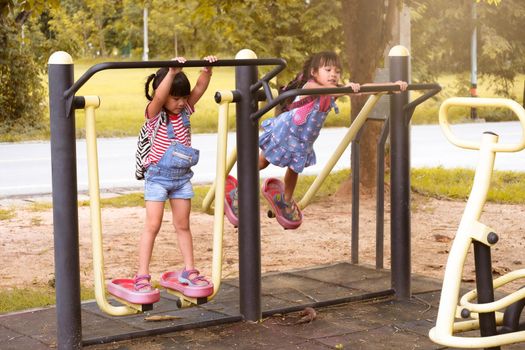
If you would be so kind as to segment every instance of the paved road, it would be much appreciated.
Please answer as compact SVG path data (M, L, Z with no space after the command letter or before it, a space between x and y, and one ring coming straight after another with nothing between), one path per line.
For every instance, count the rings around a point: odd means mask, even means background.
M23 195L45 194L51 192L51 166L49 142L26 142L22 143L0 143L0 197ZM411 165L415 168L441 166L448 168L459 167L475 168L477 160L477 152L456 148L446 140L438 125L418 125L411 128ZM142 188L143 182L134 179L134 155L136 144L136 138L98 139L100 189L125 188ZM518 122L505 122L503 123L479 123L455 125L453 129L457 135L470 140L478 140L483 131L493 131L500 135L500 142L516 142L520 137L522 132ZM193 146L201 150L201 160L194 170L195 174L194 181L198 183L211 182L215 177L216 134L195 134L193 138ZM316 166L308 168L305 174L316 174L326 162L346 131L346 128L325 128L322 132L315 146L318 162ZM495 168L499 170L525 171L525 151L512 154L497 154ZM84 191L88 189L86 147L85 140L78 140L77 146L78 191ZM261 173L261 177L278 176L283 175L283 169L270 166ZM337 170L349 167L350 152L348 149L336 166ZM229 150L235 143L235 134L229 133Z

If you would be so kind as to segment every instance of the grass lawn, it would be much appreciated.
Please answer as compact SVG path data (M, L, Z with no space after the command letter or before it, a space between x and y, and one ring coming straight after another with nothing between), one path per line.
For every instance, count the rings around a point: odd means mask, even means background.
M81 88L77 95L98 95L101 99L101 107L96 111L97 121L97 132L100 137L115 137L136 136L142 124L144 110L147 102L144 91L144 84L148 75L155 72L155 69L121 69L117 70L105 70L97 73ZM234 68L217 67L207 91L196 107L196 111L192 118L192 125L193 133L216 133L218 108L213 98L216 91L223 90L233 90L235 86ZM413 124L435 124L439 121L437 113L441 102L444 98L451 97L456 83L453 75L441 77L438 82L443 86L443 90L434 98L428 100L416 108L412 121ZM325 127L335 127L348 126L350 122L350 101L347 97L338 101L340 112L337 116L333 111L326 121ZM49 128L43 131L24 135L0 135L0 141L13 141L43 139L49 139ZM479 116L489 121L496 120L516 120L511 114L500 111L486 110L479 110ZM468 121L470 113L467 109L453 108L450 117L453 122ZM512 94L517 97L517 102L522 103L525 76L519 75L516 80ZM96 63L92 61L75 62L74 75L75 81L89 68ZM76 116L77 137L83 138L85 134L85 123L83 110L77 110ZM478 95L484 97L494 97L490 82L479 79ZM186 68L185 71L193 85L197 78L200 68ZM235 129L235 106L230 106L230 129ZM410 99L415 99L419 94L412 91ZM272 116L274 111L270 111L265 117ZM49 125L49 115L44 124ZM47 77L43 77L43 81L47 85Z

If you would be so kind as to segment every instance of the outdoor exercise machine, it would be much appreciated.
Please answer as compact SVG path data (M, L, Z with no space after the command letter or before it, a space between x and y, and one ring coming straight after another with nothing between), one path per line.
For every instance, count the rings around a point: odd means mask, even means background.
M106 284L104 274L104 267L99 183L97 141L95 125L95 110L100 104L100 99L96 96L77 97L77 107L82 105L86 113L86 135L89 183L93 260L95 298L100 309L107 314L114 316L122 316L152 310L154 304L160 300L160 293L158 289L147 292L135 292L133 279L125 278L113 279ZM178 307L185 307L202 304L212 299L217 293L220 287L222 268L222 243L224 223L224 205L222 201L214 207L213 244L212 273L213 293L206 297L191 297L171 288L166 288L167 292L176 296ZM220 105L217 138L217 147L216 180L219 185L216 190L216 197L224 198L225 171L227 148L228 104L233 99L233 95L222 91L223 100ZM106 298L106 286L108 292L124 306L112 306Z
M87 107L87 114L92 122L89 139L96 141L94 126L94 110L100 103L97 97L74 96L76 92L97 72L109 69L126 69L171 67L234 66L238 69L247 66L276 66L261 79L269 80L285 68L286 64L283 59L244 59L241 51L235 60L222 60L213 63L203 60L188 61L183 64L172 61L128 62L110 62L98 64L87 70L77 81L73 83L73 62L70 55L64 52L56 52L50 57L48 71L49 79L53 203L56 290L57 328L57 344L59 348L81 348L82 344L81 328L78 223L75 129L75 109ZM126 306L116 307L108 304L104 294L103 261L100 254L94 267L98 287L96 292L98 305L103 305L103 311L117 315L123 315L145 310L140 300L130 303L122 300ZM97 244L96 251L101 251L99 194L97 181L91 187L90 192L94 201L92 209L96 224L93 245ZM212 275L217 287L220 283L220 264L214 263ZM92 163L96 165L96 142L90 142ZM214 223L214 231L219 230L220 222L224 220L222 211ZM199 303L202 301L183 298L180 306ZM98 180L98 169L91 167L92 179ZM214 235L214 247L222 243L222 238ZM220 187L217 191L217 196L224 196L224 186ZM214 260L220 259L222 255L214 253ZM155 298L154 293L146 302L153 302ZM225 143L225 138L219 138L218 143ZM220 127L227 125L227 119L225 124L219 121ZM224 174L224 170L216 172ZM215 208L220 211L220 205ZM220 167L221 161L216 164Z
M525 288L521 288L495 301L495 290L512 282L525 278L525 269L515 270L493 280L492 275L491 248L498 242L499 238L494 229L479 221L490 186L496 154L500 152L519 152L525 148L525 109L513 100L497 98L460 98L456 97L445 100L439 109L439 122L445 135L450 142L459 147L479 151L479 160L476 169L471 192L449 253L444 275L436 326L430 330L429 335L434 342L447 346L461 348L482 348L499 349L501 345L505 345L525 341L525 324L520 322L520 317L525 305ZM499 143L499 135L489 131L482 134L480 142L470 141L458 138L450 128L448 114L450 108L455 106L474 108L509 108L518 118L522 129L519 141L515 143ZM476 288L460 297L460 290L464 266L471 245L473 246L476 281ZM479 329L481 336L457 335L460 333Z
M101 311L114 316L122 316L132 314L138 312L148 311L152 309L152 305L160 300L160 293L158 289L145 293L132 293L128 292L133 286L133 280L125 279L116 279L109 282L108 289L123 306L113 306L106 297L103 250L102 228L100 204L100 195L98 169L98 158L97 143L95 123L95 109L100 106L100 100L98 96L85 96L77 98L77 106L83 105L86 115L86 138L88 166L88 174L90 206L92 241L93 266L95 299Z
M291 90L274 99L268 82L286 66L283 59L258 59L251 50L241 50L234 60L221 60L211 63L203 60L189 61L182 63L174 61L126 62L113 62L97 64L89 69L77 81L73 83L73 61L66 52L58 52L50 56L48 70L49 78L52 174L56 293L57 331L57 348L82 348L81 326L77 188L75 138L75 109L85 107L81 96L74 95L95 73L107 69L151 68L169 67L235 66L236 88L226 100L236 103L236 138L238 169L242 169L238 174L239 202L242 209L239 219L238 233L239 241L239 307L242 320L257 321L262 318L261 301L261 258L258 147L259 118L285 98L300 95L343 93L352 93L350 88ZM410 253L410 148L409 124L406 117L409 100L408 91L390 95L391 192L391 288L385 291L367 294L356 299L351 297L316 303L317 307L381 296L392 295L401 300L410 298L410 280L411 274ZM409 51L400 45L392 48L389 55L390 81L409 80ZM362 91L376 93L397 91L400 87L390 85L363 87ZM277 66L259 79L257 66ZM257 102L265 100L268 104L262 109L257 111ZM280 310L284 312L298 311L296 306ZM218 191L215 197L220 198Z

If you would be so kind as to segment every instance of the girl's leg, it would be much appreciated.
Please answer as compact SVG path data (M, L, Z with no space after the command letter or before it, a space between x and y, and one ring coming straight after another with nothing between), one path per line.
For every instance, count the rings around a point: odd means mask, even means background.
M268 160L265 158L264 153L263 151L260 151L259 155L259 159L258 163L259 167L259 170L265 169L269 164Z
M298 180L298 173L289 168L287 168L287 170L285 174L284 181L285 188L284 197L286 202L290 202L293 198L293 194Z
M172 211L173 225L176 231L178 243L184 262L186 270L194 269L194 261L192 235L190 228L190 223L191 199L170 199L170 203Z
M153 249L155 239L160 229L164 211L164 202L156 201L145 201L146 211L146 219L144 231L141 235L139 245L139 263L137 275L149 275L149 266Z

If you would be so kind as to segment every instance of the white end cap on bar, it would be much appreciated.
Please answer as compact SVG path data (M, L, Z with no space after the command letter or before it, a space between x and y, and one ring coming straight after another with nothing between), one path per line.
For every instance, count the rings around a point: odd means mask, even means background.
M58 51L56 52L55 52L49 57L48 64L73 64L73 60L71 56L66 52L64 51Z
M389 52L389 56L410 56L409 50L405 47L401 45L397 45L393 47L392 47Z
M242 49L236 54L235 59L256 59L257 57L257 56L252 50L248 49Z
M99 108L101 102L99 96L93 95L87 95L89 96L84 96L85 103L85 107L84 108L92 107L97 108Z

